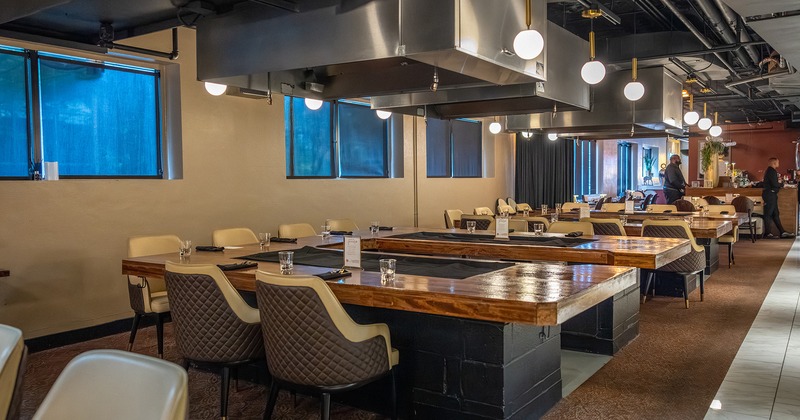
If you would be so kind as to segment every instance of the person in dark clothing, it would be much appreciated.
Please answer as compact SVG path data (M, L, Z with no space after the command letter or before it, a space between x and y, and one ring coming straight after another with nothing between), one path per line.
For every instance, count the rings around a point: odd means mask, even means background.
M776 237L770 231L770 222L774 222L778 230L780 238L790 238L796 236L792 233L786 232L781 223L778 207L778 192L783 186L779 179L777 169L779 165L779 160L773 157L769 159L769 165L764 174L762 197L764 201L764 234L766 238L772 238Z
M686 182L680 168L681 163L681 159L679 155L672 155L670 158L670 163L666 168L664 172L664 179L663 190L667 200L667 204L671 204L677 200L681 199L685 193Z

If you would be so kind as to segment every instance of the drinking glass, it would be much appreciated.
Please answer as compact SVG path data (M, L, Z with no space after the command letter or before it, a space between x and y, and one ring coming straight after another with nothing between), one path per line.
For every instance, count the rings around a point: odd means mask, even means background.
M395 280L396 263L396 259L380 259L379 263L381 275L381 280L383 284L389 283Z
M684 217L684 221L689 225L691 226L693 222L693 216L689 215Z
M620 220L623 226L626 225L627 225L628 216L626 215L620 215Z
M370 225L370 231L372 235L375 235L379 230L380 222L378 221L372 221Z
M192 252L192 241L190 240L180 240L179 251L179 255L182 259L186 258L187 259L189 258Z
M279 258L281 274L290 274L293 269L293 251L280 251L278 254Z
M550 222L553 223L557 221L558 221L559 216L558 213L552 213L550 216Z
M472 220L469 220L466 222L467 232L471 234L475 232L476 226L476 221Z
M546 204L542 204L541 207L541 213L542 215L546 215L548 212L548 206Z
M268 233L258 233L259 244L262 251L263 251L269 248L271 237L271 233L266 232Z
M321 235L323 239L327 239L330 237L331 233L331 229L329 223L324 223L326 224L321 225Z
M561 210L562 203L555 203L554 209L556 214L560 214Z
M536 223L534 224L533 225L533 229L534 235L539 236L540 236L543 234L544 224L540 223Z
M523 216L525 217L529 217L529 210L525 209L527 210L523 210Z

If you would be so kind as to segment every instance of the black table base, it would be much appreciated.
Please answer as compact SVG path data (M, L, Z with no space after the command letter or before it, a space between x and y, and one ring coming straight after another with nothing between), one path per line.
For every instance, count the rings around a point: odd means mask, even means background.
M562 326L561 336L562 348L584 352L608 355L613 355L639 335L639 328L640 286L636 284L565 322Z

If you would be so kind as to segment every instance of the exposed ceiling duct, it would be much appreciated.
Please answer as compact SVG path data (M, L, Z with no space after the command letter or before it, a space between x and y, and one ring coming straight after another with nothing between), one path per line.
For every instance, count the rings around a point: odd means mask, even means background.
M327 1L301 2L299 14L244 2L230 13L205 19L197 24L198 79L256 90L272 90L296 96L329 99L369 96L428 90L437 76L438 88L528 83L546 80L546 51L533 60L524 60L513 54L513 39L525 27L525 4L520 1L497 2L488 0L380 0L353 2ZM532 27L547 37L545 0L533 1Z
M506 128L511 131L528 131L533 130L558 133L560 137L576 137L594 139L616 139L667 136L683 136L683 131L681 127L682 113L682 82L662 67L639 69L638 78L647 88L645 96L637 102L630 102L623 95L623 88L630 80L630 71L619 71L607 75L603 83L595 87L593 111L571 111L508 116Z

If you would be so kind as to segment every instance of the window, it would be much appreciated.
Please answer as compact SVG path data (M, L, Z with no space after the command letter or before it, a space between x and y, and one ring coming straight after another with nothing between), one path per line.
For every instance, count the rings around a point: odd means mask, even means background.
M470 120L439 120L431 118L427 122L426 135L427 177L482 177L482 123Z
M582 196L597 193L597 171L596 166L598 162L597 153L597 145L595 140L574 140L574 163L575 173L573 189L575 195Z
M325 178L338 177L347 178L370 177L377 178L389 176L390 148L389 121L380 119L368 105L349 101L323 102L323 107L316 111L308 109L304 103L304 99L286 96L284 102L286 121L286 176L290 178Z
M632 144L629 142L618 142L618 181L617 190L619 195L622 196L625 192L625 191L633 189L633 174L631 161L631 154Z
M0 178L30 178L42 161L55 161L59 163L59 175L63 177L162 177L161 149L160 72L156 70L27 50L7 50L0 48L0 164Z

